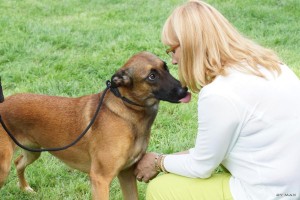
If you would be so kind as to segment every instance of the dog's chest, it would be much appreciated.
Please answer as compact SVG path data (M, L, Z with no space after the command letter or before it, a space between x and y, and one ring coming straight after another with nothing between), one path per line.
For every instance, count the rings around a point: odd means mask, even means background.
M143 136L145 137L136 138L133 145L132 152L128 158L128 160L126 164L126 167L130 167L131 166L141 159L144 154L146 151L148 144L148 136Z
M132 135L131 136L131 144L127 155L128 155L126 163L124 168L130 167L140 160L146 151L146 150L148 146L149 138L150 138L151 126L155 118L156 114L151 112L149 115L149 113L137 122L131 124L130 131Z

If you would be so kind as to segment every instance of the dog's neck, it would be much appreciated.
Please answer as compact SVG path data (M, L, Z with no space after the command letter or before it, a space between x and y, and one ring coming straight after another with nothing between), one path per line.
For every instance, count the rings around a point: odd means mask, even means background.
M144 110L157 111L158 109L159 100L156 100L156 99L150 102L150 100L147 100L144 102L143 103L139 102L136 101L131 98L130 99L131 95L126 95L126 93L127 92L121 89L121 93L119 89L120 88L115 87L110 87L110 92L116 97L122 100L124 104L125 105L135 110L144 111ZM125 93L125 95L123 95L124 93Z
M138 118L147 120L146 119L146 118L156 116L158 111L159 105L159 101L153 102L152 104L148 104L152 106L146 106L140 107L142 106L136 106L128 103L115 96L111 91L108 91L107 96L105 99L105 104L111 111L124 118L130 118L135 115L135 116L138 115L137 119ZM127 97L130 98L130 97L131 96Z

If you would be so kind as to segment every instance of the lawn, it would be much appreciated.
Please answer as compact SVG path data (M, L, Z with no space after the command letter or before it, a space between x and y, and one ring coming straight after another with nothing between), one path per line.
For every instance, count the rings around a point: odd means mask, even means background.
M117 69L122 66L130 56L140 51L151 51L167 61L173 75L177 77L177 67L170 64L170 59L163 51L167 48L161 44L160 39L161 28L167 17L176 5L181 4L184 0L151 0L147 1L131 0L26 0L22 1L14 0L0 0L0 74L5 96L15 93L27 92L76 97L87 94L96 93L105 88L105 81L110 78ZM264 46L274 49L282 59L288 65L300 76L300 37L300 0L206 0L224 14L241 32ZM17 186L17 179L14 166L5 185L0 191L0 200L20 199L25 200L45 200L90 199L91 195L89 181L87 175L69 168L47 153L43 153L42 157L27 169L27 176L30 183L37 193L30 194L20 191ZM168 153L184 150L192 147L197 130L197 94L194 94L191 104L171 104L162 102L158 116L152 128L152 135L149 147L149 151ZM111 191L111 200L122 199L118 183L116 179L112 184ZM138 183L140 199L144 199L146 184Z

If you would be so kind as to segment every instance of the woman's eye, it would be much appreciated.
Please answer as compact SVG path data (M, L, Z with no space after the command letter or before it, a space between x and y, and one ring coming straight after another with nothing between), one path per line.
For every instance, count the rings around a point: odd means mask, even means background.
M156 79L156 75L154 74L150 74L148 77L148 79L152 81Z

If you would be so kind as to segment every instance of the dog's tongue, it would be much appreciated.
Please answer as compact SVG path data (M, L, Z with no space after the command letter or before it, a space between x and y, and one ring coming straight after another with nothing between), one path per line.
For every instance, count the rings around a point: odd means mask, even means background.
M189 103L191 99L191 94L189 91L186 96L183 98L179 100L179 102L184 103Z

